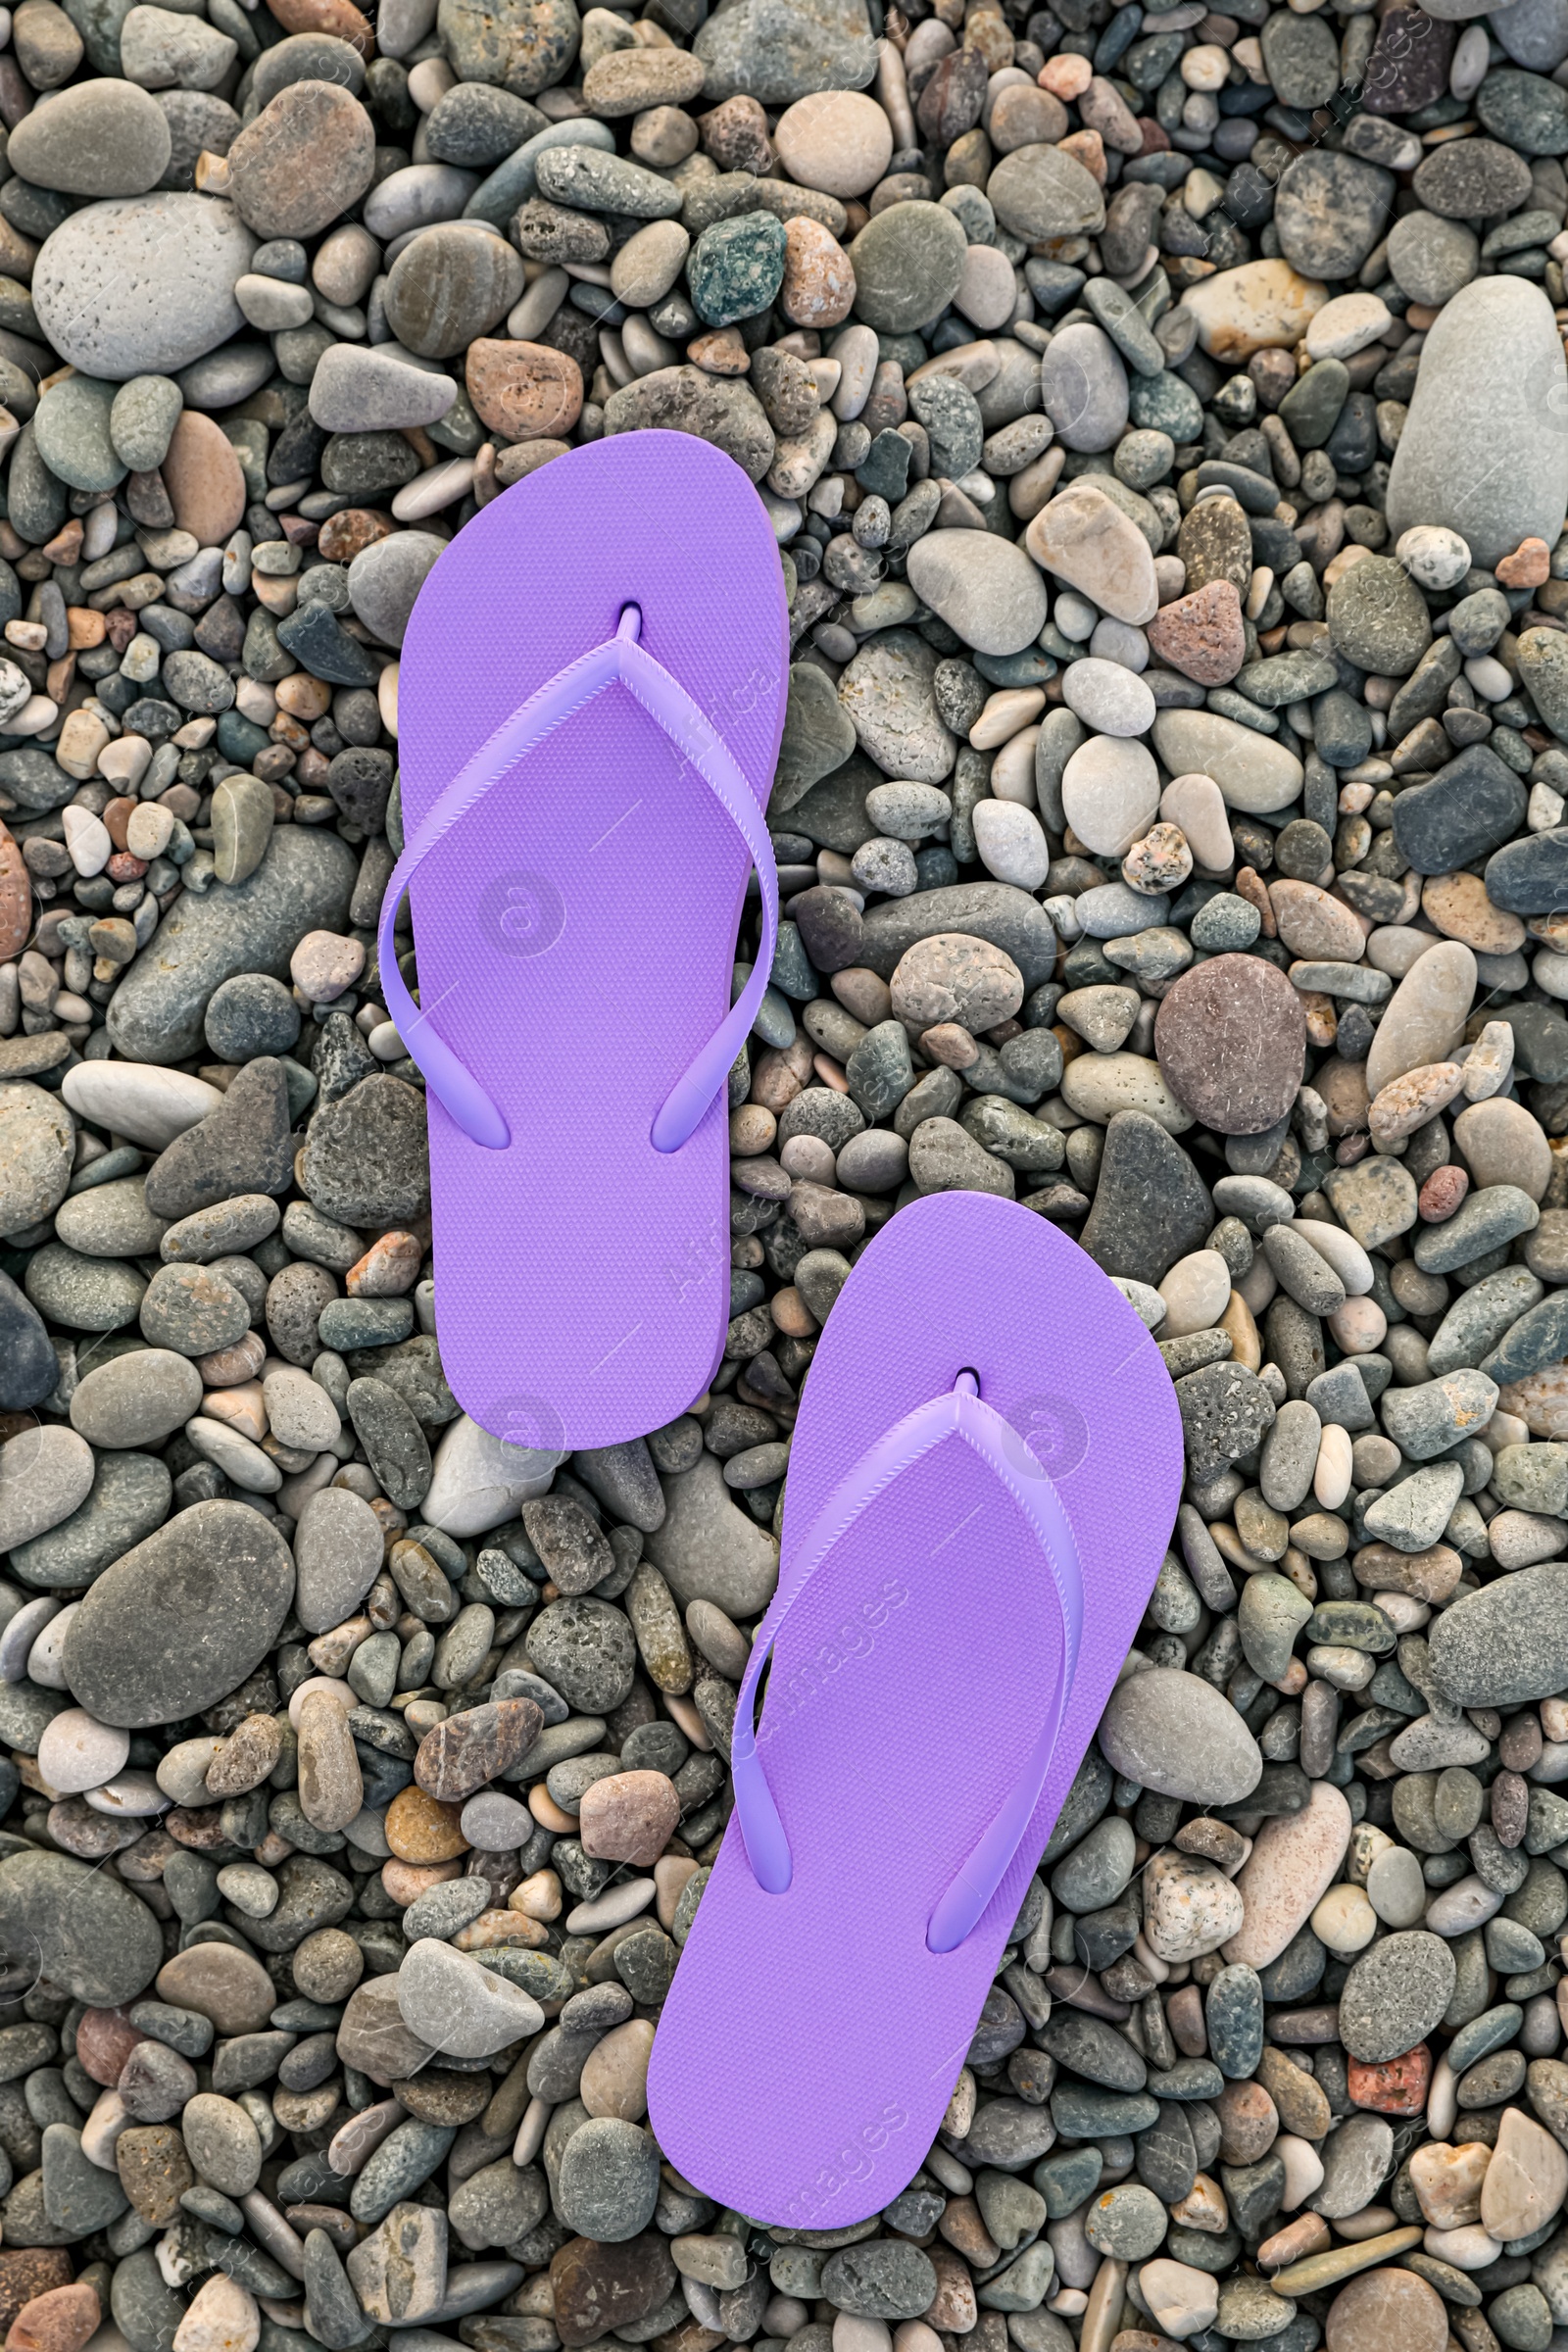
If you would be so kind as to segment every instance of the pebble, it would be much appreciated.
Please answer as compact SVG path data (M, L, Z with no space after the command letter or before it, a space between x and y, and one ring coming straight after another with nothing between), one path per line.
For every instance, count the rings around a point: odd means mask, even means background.
M31 282L34 307L42 329L65 359L89 375L119 381L146 374L169 374L225 342L243 323L232 286L250 264L255 242L232 208L189 194L160 192L108 199L75 212L42 241Z
M1255 1788L1261 1765L1254 1740L1215 1702L1216 1694L1200 1678L1157 1666L1118 1686L1102 1725L1102 1747L1117 1769L1145 1786L1201 1803L1235 1802Z
M1530 536L1556 531L1556 516L1547 512L1559 496L1568 504L1568 442L1550 421L1563 385L1543 295L1525 280L1506 277L1462 286L1446 306L1398 449L1389 488L1389 521L1396 535L1416 524L1446 526L1462 532L1476 562L1487 565ZM1460 448L1482 434L1494 462L1461 513L1453 503L1451 468ZM1503 351L1511 356L1505 370L1497 364Z

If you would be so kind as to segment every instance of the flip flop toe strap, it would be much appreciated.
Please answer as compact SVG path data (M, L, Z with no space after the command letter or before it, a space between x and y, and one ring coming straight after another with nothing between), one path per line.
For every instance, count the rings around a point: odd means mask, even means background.
M814 1520L754 1643L737 1701L731 1756L735 1808L752 1873L762 1890L779 1894L790 1886L794 1869L789 1840L762 1767L754 1721L759 1681L784 1622L808 1578L878 1496L949 1436L958 1436L990 1469L1021 1511L1039 1545L1061 1627L1054 1688L1043 1695L1041 1723L1031 1749L1000 1807L937 1902L927 1926L927 1945L935 1954L954 1950L978 1924L1001 1884L1034 1814L1055 1747L1083 1627L1083 1578L1073 1531L1052 1482L1008 1423L980 1397L973 1373L964 1372L951 1392L920 1405L894 1426L846 1475Z
M407 841L384 894L378 931L378 963L383 999L405 1048L449 1115L477 1145L503 1151L511 1141L510 1125L493 1099L416 1004L397 964L394 931L398 907L413 878L434 850L523 758L601 693L617 683L637 701L710 790L744 841L760 879L763 932L753 972L730 1011L668 1094L653 1122L650 1139L658 1152L672 1152L687 1141L706 1113L748 1035L770 978L778 928L777 876L771 842L754 790L716 730L681 683L638 642L642 613L628 604L615 635L570 663L505 719L445 788Z

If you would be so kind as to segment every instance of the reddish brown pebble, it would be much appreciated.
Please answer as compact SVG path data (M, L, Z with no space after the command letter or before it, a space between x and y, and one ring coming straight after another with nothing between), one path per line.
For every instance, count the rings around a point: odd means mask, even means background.
M775 159L764 110L756 98L742 92L697 118L704 149L715 161L721 173L745 171L759 176L769 172Z
M1430 1223L1442 1222L1452 1216L1466 1198L1470 1185L1468 1170L1456 1163L1448 1162L1440 1166L1425 1180L1418 1193L1418 1214L1423 1221Z
M345 1289L350 1297L391 1297L404 1295L416 1282L422 1257L422 1247L416 1237L404 1231L382 1235L345 1276Z
M369 509L349 508L330 517L321 525L318 545L322 558L335 563L347 563L366 548L392 534L397 527L390 515Z
M33 884L22 860L22 842L14 842L4 825L0 825L0 964L10 964L23 952L33 924Z
M1187 1984L1172 1993L1167 2004L1167 2019L1172 2036L1183 2055L1201 2058L1208 2053L1201 1993L1197 1986Z
M520 1697L493 1701L465 1711L435 1726L422 1740L415 1761L415 1774L420 1792L444 1806L458 1803L517 1762L535 1741L543 1722L542 1712L532 1698ZM406 1860L424 1861L444 1858L459 1848L445 1846L441 1854L406 1851L392 1836L389 1812L388 1837L394 1851ZM406 1789L394 1803L415 1792Z
M1257 2162L1270 2150L1279 2131L1279 2119L1273 2100L1261 2084L1253 2081L1227 2082L1214 2103L1221 2124L1221 2155L1226 2163L1245 2166Z
M1239 593L1230 579L1215 579L1161 608L1145 628L1152 649L1160 659L1197 683L1210 686L1225 683L1236 675L1246 658L1245 624Z
M1181 975L1167 990L1155 1022L1155 1051L1162 1076L1177 1098L1203 1124L1223 1134L1252 1135L1271 1127L1289 1111L1300 1087L1305 1063L1304 1020L1299 998L1285 974L1259 956L1224 953Z
M621 1861L647 1868L659 1858L680 1820L680 1797L668 1776L654 1770L635 1770L608 1776L592 1785L583 1795L579 1813L579 1833L584 1852L594 1858Z
M129 2023L126 2010L122 2007L113 2009L87 2008L76 2029L75 2056L91 2079L105 2087L114 2087L131 2050L147 2036Z
M350 0L268 0L270 11L287 33L323 33L345 40L368 59L373 54L374 38L369 22Z
M1409 2270L1389 2268L1367 2271L1341 2287L1328 2313L1325 2331L1327 2352L1369 2352L1370 2347L1388 2347L1395 2352L1444 2352L1449 2337L1446 2307L1436 2289Z
M102 2308L94 2288L85 2281L50 2288L25 2304L12 2323L5 2340L5 2352L80 2352L100 2325Z
M126 848L126 834L129 818L138 804L134 797L118 796L108 803L101 813L101 818L118 852Z
M564 434L576 423L583 402L582 374L576 361L564 352L528 342L479 338L469 346L466 364L466 388L473 407L485 425L513 442Z
M1506 588L1535 588L1544 583L1549 576L1550 551L1545 541L1537 537L1525 538L1513 553L1499 560L1494 567L1499 584Z
M1413 2116L1423 2112L1433 2066L1431 2049L1422 2042L1409 2051L1383 2063L1365 2063L1351 2059L1348 2068L1348 2094L1354 2106L1389 2115Z

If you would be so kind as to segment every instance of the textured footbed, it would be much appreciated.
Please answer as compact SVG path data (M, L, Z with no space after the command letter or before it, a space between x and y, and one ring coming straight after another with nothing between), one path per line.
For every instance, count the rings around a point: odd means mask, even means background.
M1053 1481L1076 1538L1084 1580L1084 1630L1057 1746L1031 1826L978 1928L950 1954L932 1955L924 1938L932 1910L1020 1774L1054 1685L1061 1636L1035 1538L1004 1485L954 1436L882 1493L793 1598L772 1656L757 1745L791 1846L794 1879L782 1895L759 1889L732 1819L662 2015L649 2078L650 2117L663 2153L703 2191L765 2224L839 2229L882 2209L908 2181L935 2135L1024 1891L1140 1621L1173 1523L1183 1470L1180 1422L1167 1372L1149 1332L1103 1273L1058 1230L1009 1201L958 1192L908 1204L871 1244L835 1305L807 1381L791 1451L780 1595L792 1596L791 1559L832 1491L891 1426L968 1371Z
M430 1152L439 1325L444 1372L464 1408L488 1430L515 1444L573 1448L629 1440L679 1415L713 1372L728 1317L727 1114L723 1088L683 1149L661 1155L648 1133L664 1098L726 1015L750 857L712 792L623 687L611 685L526 757L436 847L411 886L421 1008L507 1117L513 1141L500 1152L475 1145L429 1096ZM782 570L766 513L744 472L712 445L677 433L640 432L574 449L502 494L466 526L426 579L407 630L400 674L402 808L406 836L493 729L568 663L614 634L625 605L641 608L641 644L676 677L711 720L764 808L774 772L788 684L788 632Z

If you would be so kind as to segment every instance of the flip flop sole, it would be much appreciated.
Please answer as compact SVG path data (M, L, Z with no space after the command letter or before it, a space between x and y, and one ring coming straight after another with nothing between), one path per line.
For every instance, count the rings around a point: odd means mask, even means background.
M710 1378L728 1319L727 1130L723 1089L680 1151L657 1152L649 1132L664 1098L726 1015L749 857L713 794L630 693L613 685L574 713L467 812L410 889L423 1011L499 1106L513 1133L504 1152L480 1147L428 1098L438 1315L443 1366L460 1402L480 1425L513 1444L574 1448L627 1440L677 1415ZM782 571L766 514L743 471L713 446L678 433L639 432L575 449L501 495L468 523L427 578L408 626L400 675L402 797L406 837L461 767L517 707L585 652L613 636L625 606L640 608L642 646L679 680L717 729L763 808L771 786L788 687L788 634Z
M1060 1626L1033 1532L995 1475L954 1437L880 1494L794 1599L774 1651L757 1746L790 1842L795 1875L782 1895L760 1889L733 1823L705 1893L654 2043L650 2115L663 2152L697 2186L763 2223L814 2230L842 2228L883 2208L912 2177L938 2129L1027 1883L1146 1604L1180 1495L1181 1432L1166 1368L1139 1319L1075 1245L1025 1210L981 1195L952 1194L911 1204L871 1244L832 1314L805 1388L786 1493L784 1592L805 1532L840 1482L898 1420L973 1369L983 1397L1018 1430L1054 1482L1078 1542L1085 1582L1084 1627L1061 1738L1035 1817L979 1926L950 1953L932 1954L925 1941L932 1910L1021 1775L1060 1663Z

